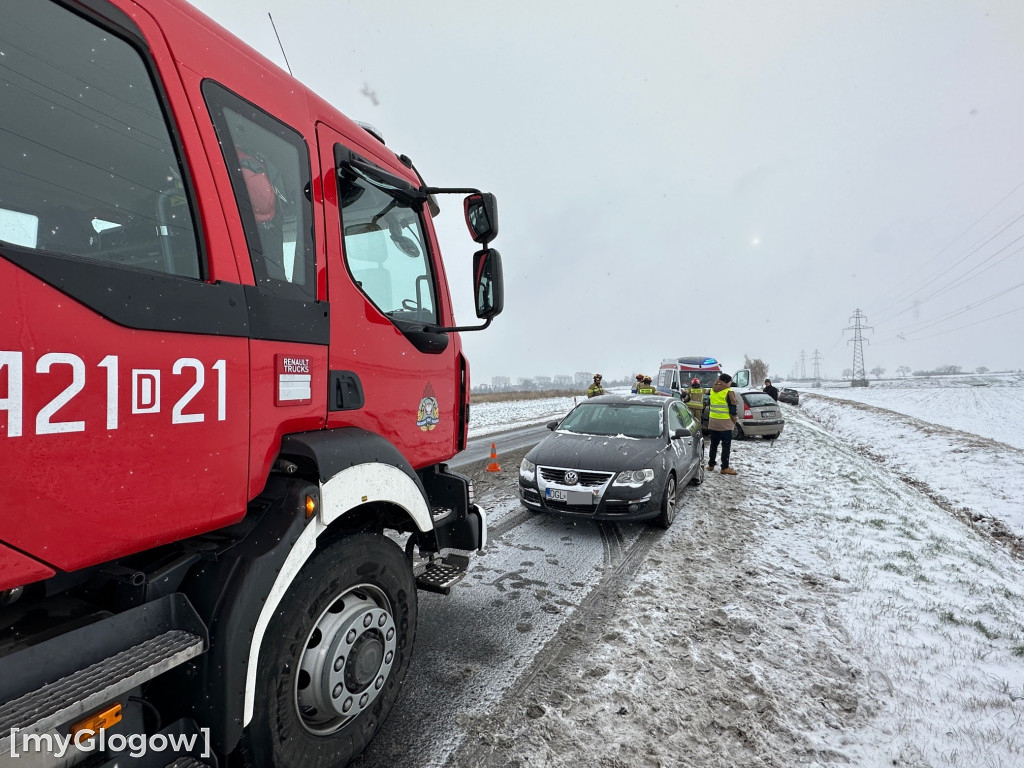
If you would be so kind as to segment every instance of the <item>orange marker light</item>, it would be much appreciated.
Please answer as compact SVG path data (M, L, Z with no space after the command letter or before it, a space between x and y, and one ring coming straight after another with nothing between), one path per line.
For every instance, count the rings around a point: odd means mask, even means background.
M71 726L70 733L73 737L80 733L88 731L96 735L100 730L109 728L121 721L123 715L121 703L116 703L106 709L92 715Z
M317 507L316 499L311 495L307 494L305 503L306 517L308 519L312 517L316 513Z

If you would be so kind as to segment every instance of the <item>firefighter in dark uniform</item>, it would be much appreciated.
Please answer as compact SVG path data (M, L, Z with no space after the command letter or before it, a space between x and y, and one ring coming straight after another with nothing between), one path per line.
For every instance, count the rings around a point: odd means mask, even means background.
M657 394L657 390L652 383L652 378L649 376L643 376L643 382L637 389L637 394L644 395L650 395Z
M587 388L587 397L590 398L605 394L605 392L602 386L602 374L596 373L593 378L593 383Z
M705 393L698 378L694 377L690 383L690 387L685 394L684 401L699 425L701 421L704 407Z

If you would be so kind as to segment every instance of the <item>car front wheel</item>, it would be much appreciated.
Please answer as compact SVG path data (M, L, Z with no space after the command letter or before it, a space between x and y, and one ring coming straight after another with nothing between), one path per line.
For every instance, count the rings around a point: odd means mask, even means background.
M676 483L674 475L670 475L667 481L663 498L661 504L661 513L655 519L655 524L662 529L669 529L676 516Z
M256 765L268 768L341 768L362 752L380 727L395 702L410 661L417 619L417 594L412 570L398 545L381 535L359 534L335 540L310 558L300 571L268 627L260 653L254 716L246 730L246 747Z

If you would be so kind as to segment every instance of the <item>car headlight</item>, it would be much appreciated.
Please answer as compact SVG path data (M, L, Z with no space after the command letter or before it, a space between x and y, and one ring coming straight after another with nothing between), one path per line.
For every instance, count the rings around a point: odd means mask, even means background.
M519 472L522 479L532 482L535 480L536 465L534 463L530 462L524 458L521 463Z
M614 485L638 487L654 479L654 470L648 468L639 470L629 470L619 473L614 481Z

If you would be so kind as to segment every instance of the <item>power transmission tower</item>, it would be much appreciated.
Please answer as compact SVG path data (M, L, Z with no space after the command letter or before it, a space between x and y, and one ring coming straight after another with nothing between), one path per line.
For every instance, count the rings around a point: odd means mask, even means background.
M816 348L812 357L814 373L814 381L813 385L816 387L820 387L820 364L823 359Z
M853 368L851 386L856 387L864 387L868 386L864 364L863 351L863 331L874 329L861 322L867 319L858 308L850 319L853 325L843 331L853 331L854 335L848 342L854 344Z
M806 379L805 354L804 350L801 350L800 359L800 377L802 381Z

